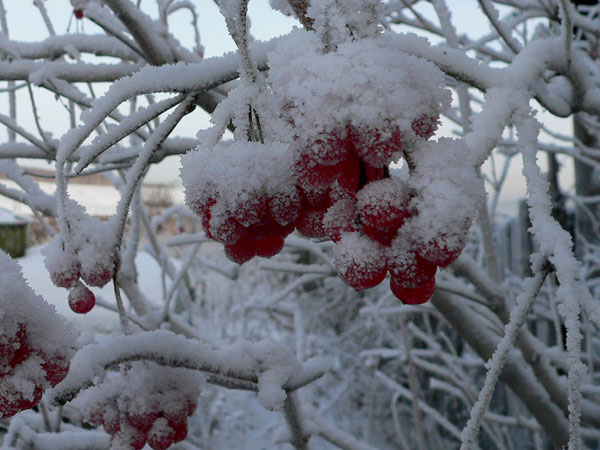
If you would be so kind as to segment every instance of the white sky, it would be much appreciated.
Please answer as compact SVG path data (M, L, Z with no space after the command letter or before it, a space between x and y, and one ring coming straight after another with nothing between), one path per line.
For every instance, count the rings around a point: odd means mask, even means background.
M227 33L224 21L220 15L216 6L212 0L195 0L195 4L199 15L199 27L206 57L218 56L227 51L235 51L235 45ZM14 39L26 41L35 41L47 37L47 32L39 14L31 1L17 0L3 0L8 14L10 36ZM286 17L270 8L267 0L251 0L250 5L251 31L254 37L262 40L271 38L286 33L296 24L295 20ZM452 12L452 20L459 32L473 37L482 35L489 31L487 20L483 17L475 0L447 0ZM77 27L83 27L88 33L97 27L88 21L79 22L72 18L72 9L68 0L46 0L46 4L57 33L77 32ZM45 92L40 100L40 118L44 126L58 136L62 135L68 128L67 116L62 105L54 100L53 96ZM185 11L181 11L171 16L170 25L176 36L189 48L193 48L193 33L190 24L190 15ZM150 172L149 179L153 181L173 181L178 183L179 157L171 157ZM194 136L197 130L208 126L208 115L198 109L178 126L174 133L184 136ZM515 161L507 184L504 202L524 194L524 184ZM571 124L570 120L561 120L550 117L550 124L556 130L569 135ZM25 105L18 110L19 117L28 129L33 129L33 117ZM433 13L431 4L422 4L420 10L425 16L432 17ZM562 174L565 185L571 184L571 169L565 169ZM452 130L444 125L437 135L452 135ZM153 0L144 0L144 5L154 5ZM6 135L5 130L0 129L0 140ZM0 110L6 109L6 102L1 102ZM23 89L19 95L26 96Z

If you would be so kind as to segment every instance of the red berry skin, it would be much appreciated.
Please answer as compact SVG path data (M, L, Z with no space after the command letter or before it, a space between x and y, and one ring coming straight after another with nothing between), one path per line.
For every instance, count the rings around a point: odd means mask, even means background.
M268 201L269 212L274 221L283 226L296 221L300 213L302 205L300 195L295 188L293 193L277 193Z
M446 247L446 236L441 237L442 242L441 244L435 241L429 242L421 247L418 252L423 259L442 268L446 267L456 260L462 252L466 243L464 239L459 242L457 246L451 250Z
M366 225L362 225L362 229L363 233L373 240L386 247L389 247L397 235L398 231L398 227L393 228L385 227L377 228Z
M225 251L225 255L232 261L238 264L242 264L252 259L256 255L257 249L257 245L255 240L247 237L243 237L234 244L226 244L224 247Z
M235 218L238 223L244 227L249 227L262 221L266 215L268 210L268 199L263 197L259 197L257 198L249 199L237 208L234 213Z
M43 390L41 386L35 386L32 399L26 399L21 392L10 389L5 390L3 395L0 398L0 419L11 417L19 412L33 407L38 404L41 399L43 394Z
M95 287L102 287L109 283L112 279L114 275L114 271L110 269L99 264L86 271L82 271L81 277L87 285Z
M329 165L324 165L315 161L307 154L302 154L291 169L297 178L300 185L305 188L326 188L334 182L341 173L341 164Z
M395 261L392 257L388 261L388 268L391 275L395 280L395 283L404 288L415 288L422 285L426 282L435 277L437 266L425 260L418 255L415 254L413 258L408 257L405 261Z
M328 236L323 225L323 221L326 211L324 210L308 210L303 213L296 224L299 233L306 237L313 238L322 238Z
M170 427L175 431L173 438L173 442L175 443L183 441L187 437L188 431L187 423L185 419L183 421L177 422L169 422Z
M68 299L69 305L73 312L80 314L85 314L92 310L95 305L96 300L94 295L92 291L80 282L69 292Z
M50 272L50 276L51 280L55 286L70 289L76 284L80 277L80 268L79 264L73 264L72 266L62 271L58 272Z
M409 305L419 305L427 302L433 294L435 287L435 277L414 288L406 288L402 286L397 278L392 277L390 283L390 288L393 294L403 303Z
M416 135L420 137L425 139L429 139L434 134L438 127L438 117L433 117L424 115L412 121L412 128Z
M239 222L232 217L227 217L216 225L211 222L210 231L214 237L214 240L224 244L234 244L245 234L245 230Z
M12 359L10 363L10 367L15 367L19 365L27 359L32 353L32 349L29 343L26 326L21 323L18 326L18 330L16 336L19 346L15 351Z
M363 129L359 130L350 126L350 136L356 152L361 159L370 166L379 167L389 164L392 160L394 154L402 150L403 146L403 136L399 129Z
M134 427L147 433L151 428L155 420L159 418L159 413L155 412L138 413L134 412L128 412L126 415L127 421Z
M113 410L105 410L103 414L103 423L105 431L109 434L113 435L121 431L121 425L120 420L119 413Z
M50 383L53 388L66 377L69 369L69 362L65 358L60 355L57 355L50 359L47 359L45 355L41 354L42 358L46 361L42 364L42 368L46 371L45 379Z
M351 265L345 270L337 272L344 282L357 291L368 289L375 287L378 285L384 280L387 273L387 266L372 267L367 269L362 268L356 265Z
M340 174L337 180L339 185L349 196L353 198L359 187L360 181L360 160L356 155L352 155L341 163L340 164Z
M81 9L75 9L74 12L75 18L80 20L83 19L84 15L83 10Z
M160 418L152 428L149 433L147 442L150 447L154 450L165 450L173 444L174 440L175 432L170 426L165 418Z
M268 258L276 255L283 249L284 245L284 239L278 234L261 239L257 241L257 256Z

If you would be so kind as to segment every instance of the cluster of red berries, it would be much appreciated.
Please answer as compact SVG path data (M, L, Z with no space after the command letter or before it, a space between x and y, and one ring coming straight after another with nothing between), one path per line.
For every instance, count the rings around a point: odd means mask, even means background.
M412 201L418 194L411 191L407 183L396 178L390 178L388 164L407 144L402 138L403 133L399 129L358 131L353 127L348 127L345 134L336 131L318 139L298 151L294 168L300 188L308 200L298 225L298 231L305 236L319 238L328 237L336 243L335 259L340 277L350 286L359 291L374 287L383 281L389 271L391 275L391 291L405 303L418 304L427 301L433 292L437 267L447 265L457 257L462 249L448 250L438 239L418 250L409 236L397 237L405 221L419 213ZM437 118L422 117L413 121L412 130L418 138L429 139L437 127ZM396 238L398 243L392 245Z
M68 359L64 355L58 354L49 356L40 348L35 347L30 340L27 326L23 322L3 325L0 337L0 418L10 417L23 410L31 408L38 404L42 397L44 389L49 386L55 386L66 377L69 367ZM32 391L25 394L24 390Z
M132 404L122 400L118 394L104 400L86 413L86 418L89 423L98 426L103 426L106 432L111 435L111 448L121 448L121 446L138 450L142 449L146 443L154 450L165 450L173 444L184 440L188 434L187 419L196 411L197 403L193 398L171 391L165 392L172 397L164 402L165 394L148 408L137 408ZM126 404L128 409L124 409Z
M241 264L257 256L268 258L280 252L284 244L284 238L293 231L300 207L300 198L296 190L277 192L271 195L264 193L251 195L242 205L235 209L221 208L219 196L211 197L204 203L198 205L194 208L196 213L201 217L203 228L208 237L224 244L225 252L228 258L237 263ZM217 209L223 209L215 215Z
M79 257L66 249L60 238L56 238L45 250L45 263L52 282L57 286L70 290L68 298L70 308L76 313L84 314L90 311L95 305L95 297L93 293L85 284L94 287L103 287L113 278L115 271L115 266L109 258L100 256L85 259L85 264L81 263Z

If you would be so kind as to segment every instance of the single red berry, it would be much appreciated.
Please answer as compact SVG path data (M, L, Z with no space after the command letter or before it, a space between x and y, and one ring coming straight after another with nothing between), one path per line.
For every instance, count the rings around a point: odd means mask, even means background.
M390 288L394 295L405 304L412 305L418 305L427 302L433 294L435 287L435 277L425 282L421 285L413 288L406 288L401 285L399 279L391 277Z
M80 20L83 19L84 15L83 10L81 9L75 9L74 12L75 18Z
M112 279L114 275L114 269L106 266L106 265L99 263L87 268L81 272L81 277L87 285L95 287L102 287L109 283Z
M261 196L248 199L240 205L234 212L234 216L238 223L244 227L248 227L260 222L266 216L268 208L268 198Z
M188 432L187 422L185 419L182 421L173 423L169 422L170 427L175 431L173 438L173 442L176 443L184 440L187 436Z
M33 407L38 404L42 397L43 393L42 387L36 385L30 398L25 398L22 392L17 391L11 388L7 388L3 389L3 395L0 396L0 418L7 418L13 416L19 412Z
M82 283L78 282L76 286L70 290L68 297L69 305L73 312L80 314L85 314L92 310L95 305L95 296L92 291L88 288Z
M224 248L225 250L225 254L230 260L239 264L242 264L252 259L256 255L257 249L257 245L255 240L251 238L247 237L243 237L233 244L225 244Z
M210 224L210 231L214 239L219 242L225 244L233 244L239 240L245 234L245 230L240 223L236 221L233 217L227 216L221 220L215 221L213 217Z
M336 246L334 255L335 265L339 275L344 281L347 284L358 291L375 287L382 282L387 273L387 264L381 247L356 231L355 233L345 233L342 238Z
M357 262L348 265L337 272L345 283L357 291L373 288L380 284L385 278L387 271L385 263L376 265L364 266Z
M154 450L165 450L173 444L175 435L175 431L169 425L167 419L163 418L158 418L148 434L148 445Z
M268 206L271 217L280 225L284 226L297 220L301 210L301 198L296 188L291 192L279 192L269 199Z
M325 188L332 184L341 173L341 164L327 165L318 162L311 158L311 155L304 153L299 156L294 165L292 170L298 181L301 186L308 189L315 188Z
M69 265L63 268L59 271L54 271L49 272L51 280L55 286L64 288L69 289L73 287L80 278L80 266L79 261L74 261Z
M435 277L437 266L425 260L421 257L413 252L407 252L388 258L388 268L391 275L395 280L396 283L404 288L415 288L422 285L429 280Z
M257 250L256 254L261 257L268 258L276 255L283 249L284 245L284 239L278 234L257 240Z
M402 150L403 146L402 133L397 129L370 129L372 128L358 129L352 127L350 135L355 149L358 155L363 161L369 165L377 167L383 166L388 164L392 161L394 154Z
M326 211L324 210L308 210L303 212L296 224L298 232L304 236L312 238L322 238L328 236L323 226L323 221Z

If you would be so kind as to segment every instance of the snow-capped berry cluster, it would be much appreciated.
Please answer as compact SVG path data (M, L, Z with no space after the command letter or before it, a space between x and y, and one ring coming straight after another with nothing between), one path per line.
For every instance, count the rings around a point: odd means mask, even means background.
M0 418L10 417L22 410L31 408L39 402L46 388L56 385L66 377L70 359L74 351L74 335L69 324L48 304L25 283L18 266L10 257L0 250L0 327Z
M102 384L84 391L80 396L79 401L83 402L82 411L86 420L93 425L102 426L111 437L111 449L142 449L146 443L154 450L165 450L173 444L184 440L188 434L187 420L195 411L203 380L197 372L185 369L164 367L151 363L136 363L128 372Z
M189 153L182 158L182 176L186 189L186 200L189 207L200 216L206 234L211 238L224 244L226 255L233 261L241 264L256 256L269 257L278 253L283 248L284 238L293 231L300 212L300 195L289 175L290 158L287 146L282 144L272 145L245 142L222 144L210 149L200 149Z
M44 262L52 281L56 286L70 289L69 304L74 312L81 313L88 312L94 305L93 294L80 280L93 287L101 287L107 284L113 277L117 269L111 239L113 235L110 222L104 222L86 215L82 207L74 202L69 202L67 215L72 226L80 230L77 234L70 234L67 239L65 233L57 234L53 239L42 251L45 257ZM76 306L82 304L88 305L86 307Z
M445 267L458 257L465 245L467 232L475 213L476 197L482 189L464 142L451 140L428 141L436 131L440 115L450 104L451 94L445 87L443 73L428 61L400 52L396 35L380 34L376 20L379 2L368 0L351 0L365 7L359 15L350 14L356 9L338 0L315 0L308 12L315 12L315 32L296 31L281 40L276 50L269 55L270 104L278 107L280 114L269 136L289 145L248 143L217 144L184 156L182 174L189 206L200 215L208 236L223 243L230 259L242 263L256 256L271 256L281 251L284 237L295 228L304 236L315 238L330 237L336 244L334 255L339 276L358 291L376 286L390 273L392 293L406 303L417 304L428 300L433 292L437 267ZM390 176L390 165L402 159L411 173L403 178ZM284 222L278 222L270 202L279 196L283 198ZM361 20L361 14L374 20ZM251 102L249 94L243 106ZM244 139L238 132L236 140Z

